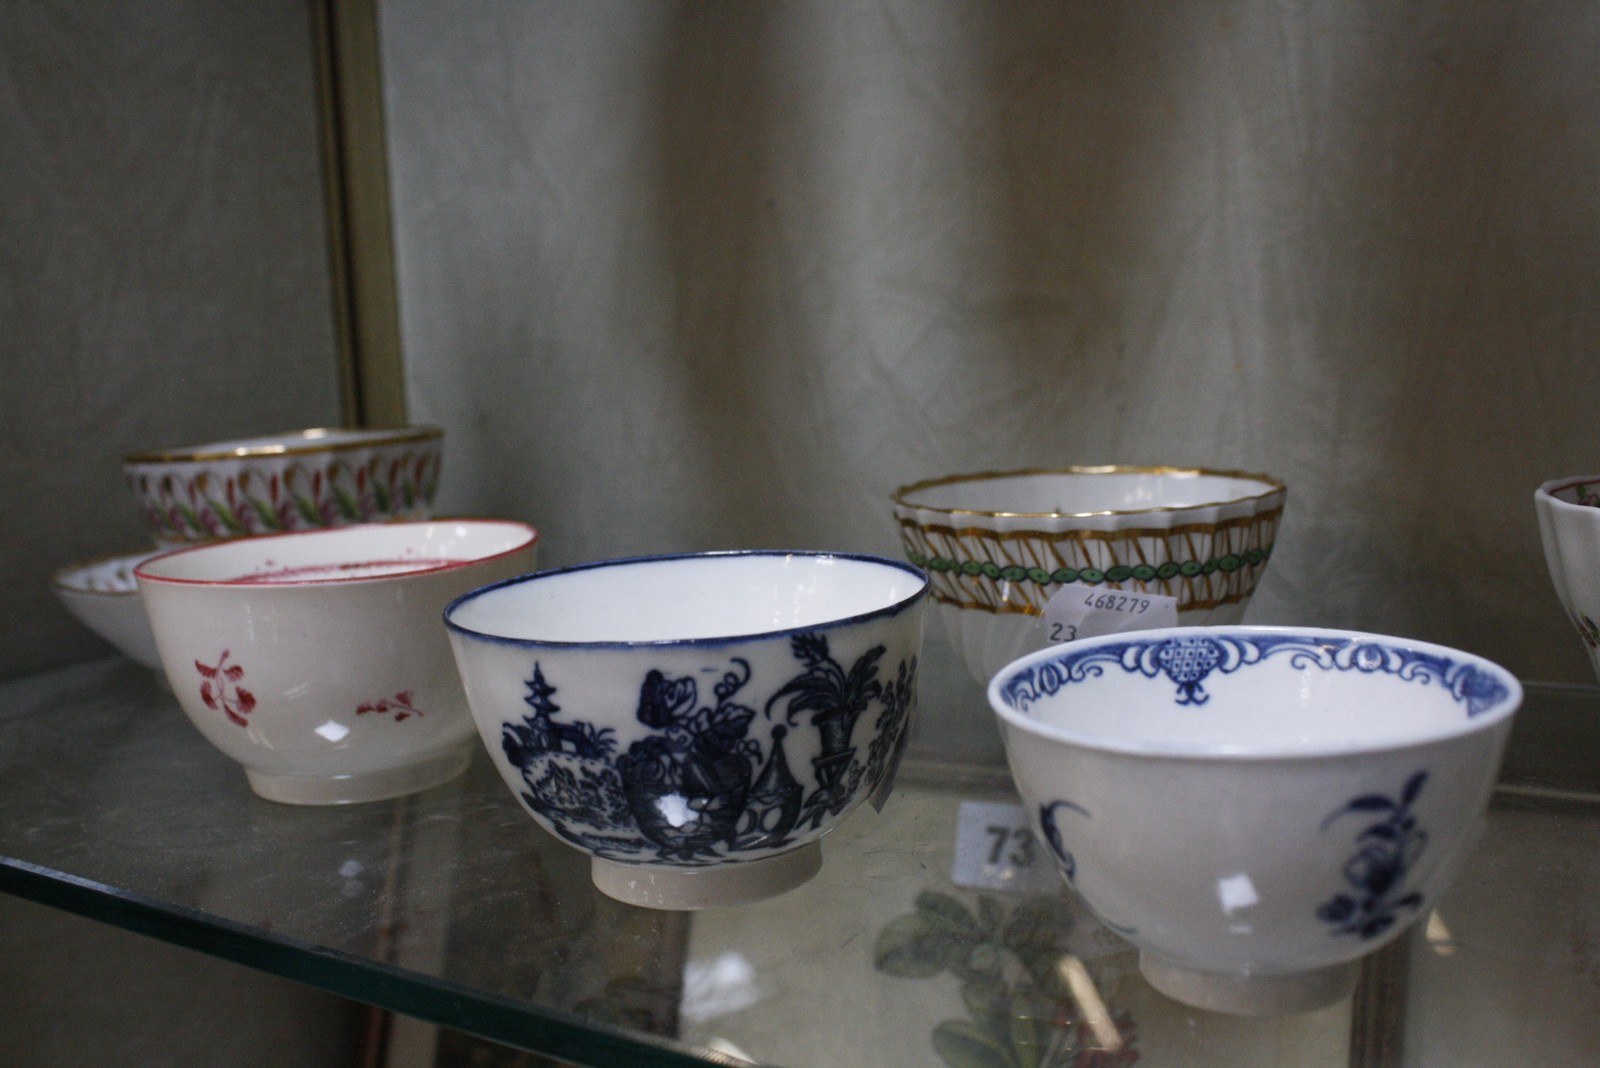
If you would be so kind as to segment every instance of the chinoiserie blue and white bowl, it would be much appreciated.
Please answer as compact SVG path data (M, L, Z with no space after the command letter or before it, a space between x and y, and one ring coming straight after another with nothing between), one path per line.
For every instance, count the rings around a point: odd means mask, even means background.
M1020 658L998 673L988 689L1021 799L1067 881L1097 916L1141 949L1141 969L1154 987L1186 1003L1219 1011L1255 1015L1308 1010L1338 1000L1352 988L1356 962L1426 914L1456 874L1479 834L1522 687L1504 668L1468 653L1413 640L1340 630L1230 626L1158 630L1074 641Z
M470 707L498 771L538 824L589 855L597 888L620 900L651 907L685 909L753 900L783 892L808 880L821 866L819 839L891 775L912 719L927 577L911 565L872 556L797 552L728 552L623 559L531 574L474 591L451 604L444 614Z

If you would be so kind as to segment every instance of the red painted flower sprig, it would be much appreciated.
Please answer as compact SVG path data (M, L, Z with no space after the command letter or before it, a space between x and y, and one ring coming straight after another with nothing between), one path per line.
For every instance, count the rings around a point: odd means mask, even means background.
M357 715L370 713L381 714L392 714L394 722L401 722L413 715L421 717L423 713L414 706L414 695L412 691L407 690L396 693L392 698L385 698L372 702L363 702L356 710Z
M216 665L208 665L196 660L194 665L202 678L200 693L204 704L209 708L222 711L230 721L242 727L248 725L247 716L255 709L256 699L252 693L238 684L245 673L241 665L228 663L230 651L225 649Z

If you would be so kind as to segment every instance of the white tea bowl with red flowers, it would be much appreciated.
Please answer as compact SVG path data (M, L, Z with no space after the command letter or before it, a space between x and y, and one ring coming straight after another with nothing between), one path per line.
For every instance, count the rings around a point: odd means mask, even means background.
M731 552L615 560L521 577L465 595L447 609L446 619L466 693L481 735L506 783L538 825L590 856L593 882L609 896L648 907L684 909L754 900L787 891L809 879L821 866L820 838L891 778L912 718L927 576L905 563L871 556L800 552Z
M1285 484L1266 475L1196 468L1107 465L957 475L923 481L896 489L891 499L907 558L928 571L945 634L974 679L984 685L1009 661L1055 640L1043 620L1051 598L1073 592L1170 597L1180 625L1239 624L1271 557L1286 498Z
M51 585L58 599L71 615L108 642L125 656L144 666L159 672L161 668L159 656L133 572L136 566L162 550L147 550L77 561L59 568L51 575Z
M1235 627L1167 628L1070 642L1023 657L995 675L988 692L1023 806L1067 882L1103 921L1139 948L1143 974L1159 991L1198 1007L1240 1014L1296 1013L1334 1002L1352 989L1355 963L1426 915L1475 845L1522 690L1514 675L1478 656L1429 643L1344 630Z
M440 476L443 432L439 427L417 426L388 429L315 429L137 453L124 458L123 471L141 515L158 545L173 546L248 536L376 522L429 519Z
M254 793L272 800L305 805L376 801L446 782L465 768L477 743L441 618L445 605L467 590L533 569L538 533L523 523L494 520L449 520L368 525L239 539L177 550L149 559L135 570L165 674L186 715L212 744L242 765Z
M1600 475L1561 478L1542 484L1534 494L1546 565L1558 598L1577 631L1598 678L1600 675Z

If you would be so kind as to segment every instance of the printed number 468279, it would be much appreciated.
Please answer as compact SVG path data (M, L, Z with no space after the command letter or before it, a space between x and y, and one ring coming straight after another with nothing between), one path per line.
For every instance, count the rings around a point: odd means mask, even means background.
M1137 615L1146 612L1152 606L1149 599L1109 592L1090 592L1081 603L1090 608Z

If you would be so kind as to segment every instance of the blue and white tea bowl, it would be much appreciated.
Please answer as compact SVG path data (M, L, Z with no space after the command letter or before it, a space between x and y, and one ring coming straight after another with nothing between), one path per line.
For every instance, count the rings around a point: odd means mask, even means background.
M1191 1005L1243 1015L1303 1011L1336 1001L1352 988L1356 960L1389 941L1430 909L1475 844L1522 690L1514 675L1481 657L1418 641L1341 630L1231 626L1158 630L1068 642L1014 661L992 679L988 692L1023 803L1066 880L1097 915L1140 949L1143 974L1159 990Z
M600 890L623 901L659 908L693 908L759 899L794 888L820 869L819 839L891 775L912 719L927 577L909 564L870 556L792 552L732 552L622 559L527 575L475 591L451 603L445 615L459 670L478 729L502 777L539 825L592 857L592 877Z

